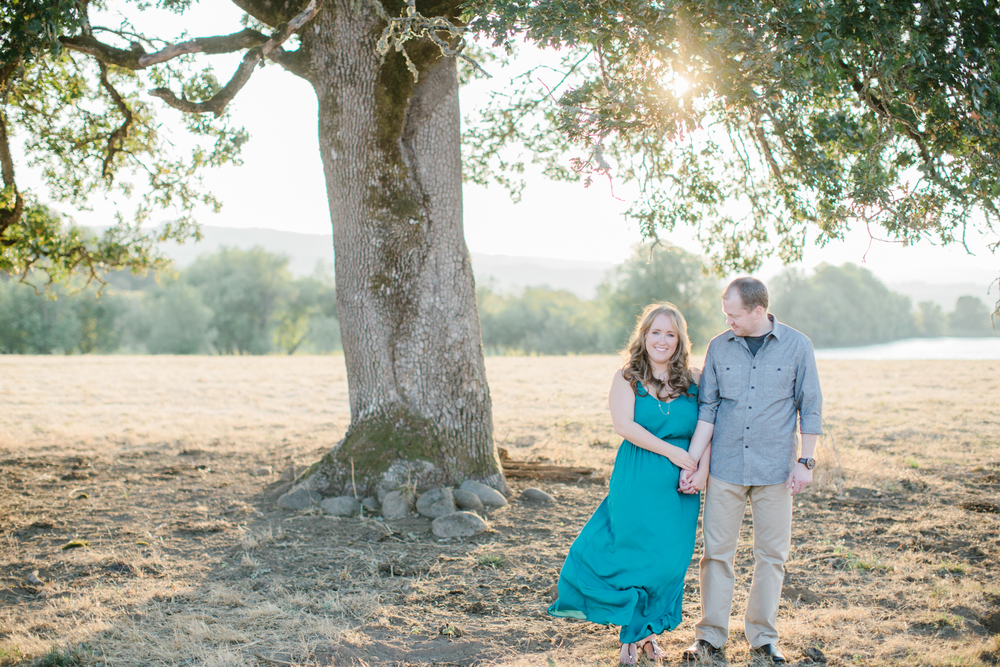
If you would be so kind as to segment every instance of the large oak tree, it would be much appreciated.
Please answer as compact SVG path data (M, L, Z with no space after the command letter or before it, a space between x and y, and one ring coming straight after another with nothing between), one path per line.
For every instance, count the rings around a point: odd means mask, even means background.
M352 424L345 438L312 472L311 483L329 492L399 483L480 479L504 488L495 450L471 271L462 233L460 129L455 58L462 26L507 47L521 40L556 49L562 57L562 78L543 90L530 75L508 91L467 138L466 176L477 182L497 178L509 186L520 165L507 149L516 143L543 163L549 176L636 180L643 189L631 212L649 236L679 224L694 225L717 266L753 271L768 253L795 261L806 243L837 239L850 224L865 224L907 244L927 237L958 244L972 228L996 236L1000 190L1000 10L993 0L883 1L625 0L445 0L408 4L362 0L234 0L248 15L247 27L229 34L168 43L124 26L92 25L86 0L17 0L3 6L0 54L0 157L5 185L0 210L1 269L13 272L39 265L58 278L73 269L155 264L152 240L138 225L155 207L213 201L195 188L198 169L237 158L245 134L225 123L225 108L264 59L313 85L319 104L318 132L334 235L338 304L350 388ZM113 187L146 192L145 203L95 244L59 227L53 216L15 184L18 150L44 168L52 197L77 204ZM164 150L157 134L154 106L143 91L186 113L191 131L215 142L180 161ZM241 52L243 63L225 85L197 69L203 58ZM184 216L160 235L179 238L197 232ZM183 13L191 0L158 0L157 5Z
M237 0L256 27L170 45L132 30L92 25L86 3L27 3L15 7L12 36L38 37L4 53L4 92L9 100L3 123L25 134L27 151L46 166L52 188L71 202L83 202L94 189L113 187L124 174L148 175L149 200L139 215L164 202L192 207L202 196L191 187L195 169L232 157L244 135L202 117L220 115L265 57L312 84L318 98L318 125L334 238L338 313L349 381L351 425L344 439L311 471L309 484L327 493L372 492L378 485L452 483L472 478L506 489L492 437L491 401L485 375L472 272L462 230L461 166L457 68L455 58L441 56L454 42L411 41L405 54L378 48L389 15L378 4L351 0L304 1ZM32 253L28 245L45 236L60 240L59 230L32 228L32 219L43 213L15 189L11 143L3 136L6 208L1 229L15 255L8 265L70 269L74 262L87 269L116 262L110 251L81 242L65 253ZM217 140L212 150L198 152L187 162L167 162L157 140L152 108L135 84L137 73L149 74L150 94L191 115L192 129ZM236 52L246 53L237 71L223 86L204 74L184 77L190 55ZM454 17L458 2L445 2L421 8L434 16ZM124 223L112 232L127 237L121 247L149 240ZM164 234L177 237L191 232L184 219ZM35 20L51 29L51 35L29 31ZM160 2L182 11L188 2ZM292 34L297 35L297 48L285 48ZM398 32L413 34L412 19Z

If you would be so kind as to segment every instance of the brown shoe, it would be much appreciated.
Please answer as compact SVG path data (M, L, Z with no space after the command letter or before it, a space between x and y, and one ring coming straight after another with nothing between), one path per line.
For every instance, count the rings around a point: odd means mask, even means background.
M721 650L705 640L701 639L697 639L694 643L685 650L682 655L682 660L686 662L694 662L704 658L710 658L719 654Z

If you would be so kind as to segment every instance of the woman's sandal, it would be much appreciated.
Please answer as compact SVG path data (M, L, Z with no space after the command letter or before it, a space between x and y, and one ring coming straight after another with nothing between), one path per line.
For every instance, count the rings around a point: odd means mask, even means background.
M619 661L620 665L636 665L638 661L637 645L634 643L626 643L621 646Z
M650 638L638 644L639 649L642 650L646 657L651 661L658 662L662 660L666 657L666 653L658 645L655 638Z

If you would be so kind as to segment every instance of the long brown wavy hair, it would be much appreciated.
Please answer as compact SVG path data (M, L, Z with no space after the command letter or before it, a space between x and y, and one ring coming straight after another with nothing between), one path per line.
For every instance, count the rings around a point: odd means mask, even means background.
M691 346L685 318L676 306L668 302L657 302L647 306L638 317L636 326L623 352L624 362L622 369L623 377L628 380L634 392L639 395L638 385L642 383L643 389L658 399L665 384L655 377L646 351L645 340L653 322L660 315L665 314L670 318L678 335L678 345L668 362L668 383L671 389L666 399L676 398L682 394L690 394L693 377L688 364Z

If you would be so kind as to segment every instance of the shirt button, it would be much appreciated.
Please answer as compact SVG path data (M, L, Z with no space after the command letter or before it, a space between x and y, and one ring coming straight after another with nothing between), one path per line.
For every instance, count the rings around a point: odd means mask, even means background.
M751 389L755 389L755 387L753 386L751 386Z
M745 446L745 448L748 448L748 446Z
M756 369L758 367L754 366L753 365L753 369Z

